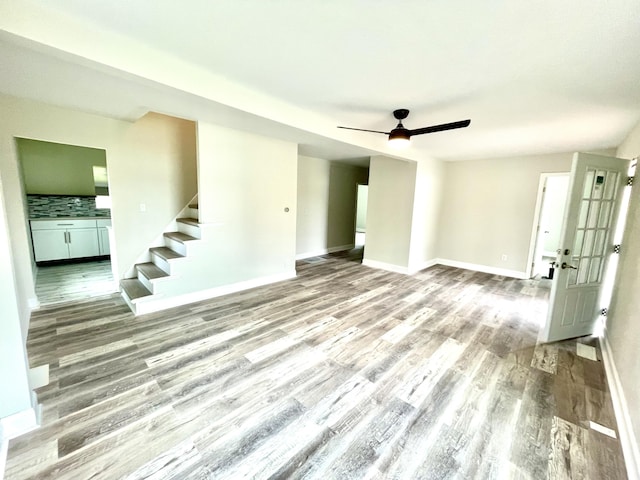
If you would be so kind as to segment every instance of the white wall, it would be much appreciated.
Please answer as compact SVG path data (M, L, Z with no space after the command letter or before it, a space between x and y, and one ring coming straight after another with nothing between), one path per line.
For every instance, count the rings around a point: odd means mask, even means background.
M9 245L0 238L0 257L2 261L2 279L0 283L2 355L12 355L11 370L0 370L0 390L3 398L15 398L22 406L24 395L20 359L24 363L31 302L35 302L35 293L29 232L25 198L15 141L17 137L106 149L113 203L112 212L117 253L117 270L123 272L146 247L147 237L155 238L195 193L195 127L193 123L156 115L147 116L136 124L101 117L7 96L0 96L0 172L1 192L6 212L6 234L3 227L0 237L9 235ZM174 212L155 210L158 205L164 208L170 205L181 206ZM142 213L135 207L143 200L147 205L147 212ZM10 282L7 261L12 264L15 280Z
M102 149L106 150L112 208L111 209L116 246L113 250L116 261L115 270L122 276L151 242L196 193L195 123L153 113L145 116L135 123L130 123L52 106L36 102L0 95L0 110L6 113L0 117L0 170L5 186L5 198L9 199L7 212L23 326L26 335L29 311L28 302L35 299L32 259L22 184L14 137L20 137ZM146 212L140 212L139 203L146 203Z
M414 201L409 268L411 272L420 270L432 264L437 257L438 223L441 204L443 173L444 167L443 162L432 160L422 160L417 163L415 192Z
M154 240L197 193L196 127L194 122L150 112L132 124L124 122L124 127L120 135L113 137L107 149L107 162L110 195L112 199L112 220L116 243L115 259L120 277L133 275L132 266ZM145 211L141 211L140 204L145 204Z
M627 223L623 240L615 286L609 314L607 318L607 338L611 348L615 364L630 416L631 424L636 440L640 440L640 390L638 381L640 373L640 259L640 183L636 172L636 181L632 189ZM640 156L640 125L639 123L617 150L617 157L632 159ZM618 418L619 422L624 419Z
M560 248L560 237L564 213L562 206L566 204L566 200L569 186L569 175L549 176L546 181L546 188L540 222L540 230L543 240L542 245L544 255L555 256L557 248Z
M298 259L325 253L333 249L353 245L354 241L354 224L356 201L356 184L368 182L368 169L312 157L298 156L298 183L297 200L298 204L296 240L296 252Z
M0 181L0 312L0 419L31 408L28 380L28 370L25 357L24 340L21 330L18 300L16 294L15 282L8 227L6 220L4 195L2 181ZM0 444L2 441L2 434L0 430Z
M356 214L356 230L362 232L366 231L366 219L368 203L368 185L358 185L357 191Z
M445 176L439 225L438 256L443 259L517 272L526 273L540 173L565 172L570 170L572 153L453 162L445 163ZM502 255L507 255L507 261L501 260Z
M200 222L215 225L216 242L209 254L215 263L210 272L211 287L279 275L284 273L295 274L297 156L297 144L221 127L203 122L198 122L198 197Z
M364 254L364 263L374 266L384 266L401 271L408 271L411 240L417 165L416 162L398 160L383 156L373 156L370 164L366 246Z

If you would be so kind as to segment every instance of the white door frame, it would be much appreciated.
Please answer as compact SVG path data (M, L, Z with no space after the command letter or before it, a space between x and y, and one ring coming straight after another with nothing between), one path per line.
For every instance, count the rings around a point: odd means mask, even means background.
M541 173L539 181L536 203L528 256L526 272L529 278L533 277L534 273L534 263L537 244L539 233L538 229L541 216L546 182L549 177L564 176L569 176L571 172L554 172L552 173Z

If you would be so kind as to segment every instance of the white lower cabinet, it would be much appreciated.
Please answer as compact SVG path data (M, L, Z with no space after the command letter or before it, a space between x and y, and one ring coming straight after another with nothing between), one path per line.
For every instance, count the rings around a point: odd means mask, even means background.
M111 226L111 219L97 219L98 236L99 248L100 255L110 255L110 250L109 231L107 227Z
M37 262L46 261L90 257L105 255L101 253L99 237L99 230L95 219L81 219L77 220L31 220L31 229L35 259Z

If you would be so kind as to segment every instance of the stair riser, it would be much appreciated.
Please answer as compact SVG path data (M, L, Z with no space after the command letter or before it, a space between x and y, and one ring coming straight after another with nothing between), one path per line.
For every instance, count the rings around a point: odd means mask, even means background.
M190 217L198 219L199 218L198 213L198 209L194 208L190 208L188 209L189 215Z
M144 274L139 271L138 270L137 276L138 280L150 291L154 294L157 293L154 289L154 285L153 284Z
M165 245L173 250L178 253L184 256L187 256L187 247L185 244L168 237L164 237Z
M170 275L172 274L171 265L170 263L159 256L155 254L151 253L151 261L161 269L168 273Z
M134 314L135 315L137 315L136 305L131 301L124 290L123 288L121 291L121 295L125 302L129 307Z
M180 231L181 232L199 239L201 238L201 231L199 227L179 222L177 223L178 231Z

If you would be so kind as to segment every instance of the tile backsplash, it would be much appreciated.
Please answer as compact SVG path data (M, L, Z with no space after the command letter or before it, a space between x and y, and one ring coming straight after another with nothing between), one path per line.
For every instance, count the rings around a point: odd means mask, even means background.
M46 218L69 217L111 217L110 209L96 209L95 201L95 197L85 196L40 195L27 195L27 199L30 218Z

